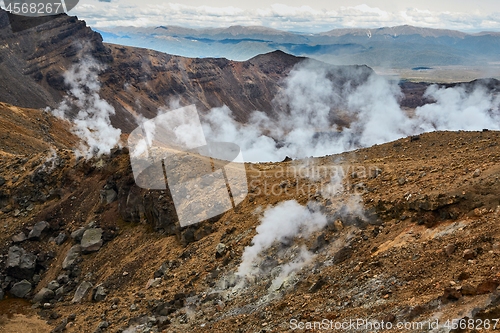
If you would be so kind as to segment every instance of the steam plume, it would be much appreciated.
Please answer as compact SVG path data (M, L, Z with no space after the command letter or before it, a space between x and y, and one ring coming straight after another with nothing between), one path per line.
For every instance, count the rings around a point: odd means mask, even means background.
M242 261L236 274L241 277L251 277L265 273L259 269L259 263L263 260L262 254L273 246L279 244L286 245L295 238L307 239L315 232L322 230L328 223L339 218L345 220L349 224L356 226L356 223L350 223L357 220L366 221L362 198L358 193L349 193L344 186L345 174L337 169L333 172L327 169L320 169L313 159L307 159L299 162L301 171L297 176L314 181L322 180L325 184L319 193L325 200L340 196L345 199L341 205L324 209L319 201L310 201L306 206L302 206L296 200L285 201L265 210L260 220L261 224L256 229L257 233L252 240L251 245L246 247L242 256ZM315 254L309 251L303 245L298 253L292 260L280 267L281 271L273 281L271 289L275 290L279 289L283 282L293 273L303 268L315 258Z
M274 242L285 242L286 239L295 237L300 234L302 237L307 238L312 233L324 227L327 223L326 217L318 211L311 211L306 207L302 206L294 200L290 200L281 203L265 211L261 220L261 224L256 228L257 234L252 241L252 245L245 248L242 258L242 262L238 270L237 274L241 276L253 275L257 273L253 266L258 259L260 254L272 246Z
M93 59L88 57L83 59L80 63L73 65L64 75L65 82L70 88L68 94L63 100L57 109L51 112L59 118L70 120L73 125L72 130L82 141L76 153L87 158L104 154L109 153L112 148L119 144L121 132L121 130L113 127L110 121L110 116L115 114L114 108L106 101L99 96L100 84L98 77L98 73L104 68ZM77 112L76 116L72 117L70 116L76 108Z
M282 160L286 156L297 158L327 155L383 143L411 135L438 130L482 130L483 128L500 129L500 97L488 93L484 87L478 85L469 93L464 87L444 88L430 86L424 96L435 102L416 109L413 117L401 109L399 103L402 93L396 82L389 81L383 77L352 69L345 69L342 75L351 79L337 82L331 78L341 75L329 67L312 62L305 62L293 69L285 82L284 89L275 99L274 104L287 112L277 112L279 116L271 117L262 112L256 111L250 115L248 123L243 125L235 121L230 110L226 107L212 109L204 118L204 129L207 139L215 141L227 141L236 143L241 147L246 160L253 162Z

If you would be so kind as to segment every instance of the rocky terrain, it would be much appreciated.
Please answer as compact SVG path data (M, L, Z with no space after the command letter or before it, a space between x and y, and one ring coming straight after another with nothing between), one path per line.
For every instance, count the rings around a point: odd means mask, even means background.
M328 321L333 326L361 319L377 323L406 324L414 325L407 331L428 331L430 327L418 326L439 321L438 332L462 332L494 327L500 317L500 224L500 132L485 129L478 132L438 132L428 133L336 155L275 163L246 164L249 195L235 209L198 224L181 229L168 191L140 189L135 183L126 146L127 133L132 127L134 114L155 115L157 107L168 104L168 98L182 92L186 103L195 101L200 108L229 104L241 122L252 108L269 108L284 76L302 59L276 51L241 63L220 59L188 59L145 50L106 44L81 21L64 15L37 27L13 33L0 12L0 35L5 46L0 50L0 72L10 80L0 80L0 229L0 332L290 332L308 323ZM55 117L44 107L57 105L67 88L61 74L79 59L81 52L92 55L108 67L99 76L102 97L115 105L117 112L111 122L123 130L122 143L108 154L88 159L74 156L74 148L79 144L68 122ZM425 84L402 82L403 94L401 104L410 111L425 103ZM264 244L253 263L244 260L255 244ZM453 328L452 320L473 320L472 326ZM498 81L486 81L486 89L498 93ZM382 329L363 327L344 331L374 332ZM357 66L346 69L369 73L369 67ZM341 66L333 79L346 80ZM286 215L276 213L284 207Z
M436 132L338 155L321 158L274 163L247 164L249 195L237 209L200 224L183 229L177 226L171 202L164 192L140 190L134 183L127 149L117 149L108 156L87 161L75 158L67 147L74 139L63 123L42 111L16 108L3 103L3 113L15 110L41 122L27 127L25 131L42 131L46 122L58 131L45 134L54 141L47 145L26 142L15 147L9 146L10 140L2 140L0 214L2 219L0 278L4 300L0 302L1 324L4 332L16 332L24 318L29 318L31 331L78 332L160 332L210 331L215 332L279 332L291 330L290 321L319 321L326 319L338 322L359 318L390 322L439 320L443 326L447 319L494 319L499 317L500 291L499 186L499 132ZM250 245L262 218L263 209L294 199L301 205L318 205L328 224L307 237L274 242L265 252L256 278L248 280L236 274L246 247ZM281 280L275 280L291 258L297 257L301 245L313 253L315 258ZM331 170L344 172L343 189L329 197L322 190ZM344 213L352 198L359 200L360 214Z

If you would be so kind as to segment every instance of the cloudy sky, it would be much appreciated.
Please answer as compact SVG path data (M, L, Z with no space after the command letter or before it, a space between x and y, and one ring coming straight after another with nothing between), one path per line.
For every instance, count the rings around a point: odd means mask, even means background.
M407 24L425 27L453 29L465 31L474 31L489 30L500 31L500 4L498 0L358 0L351 1L339 0L277 0L278 2L259 0L240 2L225 0L185 0L180 3L156 0L81 0L79 4L70 13L86 20L88 24L96 28L115 26L143 26L176 25L191 27L223 27L233 25L260 25L288 31L317 32L330 30L336 28L350 28L354 27L369 28Z

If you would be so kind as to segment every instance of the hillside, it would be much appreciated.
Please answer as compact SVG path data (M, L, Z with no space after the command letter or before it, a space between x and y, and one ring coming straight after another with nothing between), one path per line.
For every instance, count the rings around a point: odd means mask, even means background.
M325 318L339 323L359 318L389 322L439 320L443 326L447 319L496 319L500 312L499 219L499 132L434 132L348 153L306 160L246 165L250 194L237 209L195 226L180 229L171 215L171 201L160 191L140 190L133 182L127 148L113 151L111 155L89 161L77 160L66 148L71 136L63 132L64 124L36 110L16 109L60 128L58 136L52 135L54 151L29 140L12 154L7 146L0 161L2 178L0 208L4 231L0 236L1 285L8 293L23 278L32 285L25 297L42 302L34 307L9 297L0 303L2 332L16 332L21 322L30 322L30 328L58 332L114 332L134 328L168 332L291 331L293 321L320 321ZM255 279L244 279L235 275L242 262L242 256L263 223L263 212L292 199L327 218L327 224L309 234L277 240L262 252ZM35 266L17 270L11 265L13 247L22 248L28 257L33 253ZM344 173L342 190L330 195L323 189L341 167ZM92 245L80 238L85 230L99 235ZM297 262L303 256L301 244L308 250L309 259ZM273 223L287 223L289 216L278 219ZM4 103L2 110L13 109Z
M0 35L6 46L0 50L0 75L9 80L0 80L0 101L27 108L56 108L73 87L75 77L68 77L68 72L82 64L94 62L102 68L97 73L99 95L113 106L116 112L110 116L112 125L127 134L136 127L136 119L139 114L151 119L156 116L158 108L178 103L182 105L193 104L203 113L214 107L229 106L236 121L245 123L252 111L259 110L273 117L282 106L275 104L275 97L285 89L285 80L290 72L307 59L276 51L256 56L250 60L241 62L218 58L201 59L181 57L150 50L103 43L102 37L76 18L63 15L37 27L13 33L10 28L7 14L0 10ZM350 85L356 87L363 83L373 70L366 66L333 66L318 62L318 66L329 72L328 78L334 86ZM401 84L403 94L401 104L406 107L414 108L425 103L423 95L429 83ZM240 27L235 31L247 30ZM67 115L74 116L74 110ZM273 33L265 29L264 33Z
M63 15L35 28L13 33L10 28L6 11L0 11L0 35L6 46L0 50L0 76L10 78L1 82L0 100L18 106L32 108L56 107L70 88L64 75L74 64L95 61L103 67L99 74L101 97L110 101L117 113L111 118L112 124L128 133L136 127L135 117L140 114L150 118L155 116L158 108L178 101L182 104L196 104L201 111L226 105L233 111L237 121L245 121L251 111L257 110L272 113L272 100L281 88L282 81L295 65L305 60L279 51L257 56L245 62L238 62L225 59L198 59L181 57L149 50L102 43L102 37L76 18ZM349 77L350 67L331 67L337 74L332 81L357 80ZM352 66L368 75L373 71L365 66Z

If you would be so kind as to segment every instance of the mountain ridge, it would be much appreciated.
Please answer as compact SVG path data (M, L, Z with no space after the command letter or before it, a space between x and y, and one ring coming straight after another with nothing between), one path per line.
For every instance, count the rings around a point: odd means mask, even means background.
M444 35L451 36L471 36L483 34L498 34L498 31L490 31L486 30L480 32L470 33L458 30L450 29L423 27L405 24L407 25L386 26L369 28L335 28L330 30L313 33L309 33L297 31L293 32L279 29L256 25L233 25L226 27L212 27L192 28L175 25L141 27L123 26L115 26L107 28L99 28L105 31L114 29L123 30L127 29L146 32L152 30L162 29L169 32L178 33L182 31L186 33L191 33L195 32L204 33L218 34L222 32L232 32L240 34L248 34L256 32L280 33L288 35L301 35L306 36L325 35L331 33L337 35L349 34L355 32L364 32L368 31L377 32L381 34L394 33L407 35L412 34L426 34L429 36L440 36Z
M182 104L195 104L203 112L215 107L229 106L237 121L244 122L252 111L258 110L268 113L273 113L273 99L282 88L283 80L292 69L307 58L290 55L279 50L256 56L244 62L233 61L222 58L208 58L204 59L181 57L152 50L103 43L101 36L75 17L62 16L34 28L15 33L9 29L6 12L2 11L0 15L0 37L4 40L6 47L0 49L0 74L11 79L1 82L0 101L23 107L34 108L57 107L70 88L65 73L88 57L95 59L104 66L99 75L101 97L110 102L117 112L111 116L112 125L130 133L137 125L134 117L141 115L151 118L156 116L159 108L168 105L176 100ZM348 78L348 71L343 71L341 67L329 66L338 69L339 79ZM368 67L350 66L371 73Z
M482 65L499 60L496 54L500 53L500 34L492 32L476 33L471 34L453 30L425 28L404 25L392 27L384 27L373 29L336 29L325 32L311 34L293 33L265 28L265 34L252 27L235 26L226 28L198 29L183 30L177 27L169 31L168 27L160 31L156 28L137 28L123 27L98 29L107 42L150 48L169 53L192 57L215 57L224 56L230 59L242 61L249 59L259 53L263 53L278 49L297 56L304 56L339 65L365 64L371 67L384 67L411 68L421 66Z

